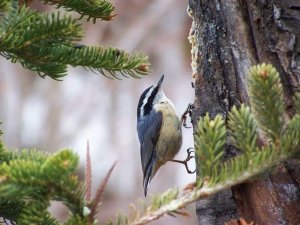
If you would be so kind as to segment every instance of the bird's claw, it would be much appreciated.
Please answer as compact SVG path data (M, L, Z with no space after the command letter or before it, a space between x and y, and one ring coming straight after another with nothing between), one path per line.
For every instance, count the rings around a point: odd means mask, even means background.
M171 161L179 163L184 164L184 165L186 169L189 174L192 174L196 172L196 170L192 171L189 169L188 164L187 162L191 159L196 157L192 155L192 151L193 153L194 151L190 149L194 149L191 147L192 148L188 148L187 151L188 154L186 159L181 161L182 160L171 160Z
M191 150L192 149L194 148L191 147L187 149L188 157L187 155L186 161L188 161L193 158L195 158L195 156L191 154L195 151Z
M187 155L188 153L186 160L185 159L186 163L185 166L188 173L191 174L196 172L196 168L194 171L189 170L187 163L190 159L195 158L195 156L191 154L195 151L191 150L194 148L191 147L187 149Z
M188 115L191 119L192 117L192 112L193 106L192 104L188 104L188 107L187 108L181 117L182 125L186 128L192 128L191 126L187 126L186 122Z

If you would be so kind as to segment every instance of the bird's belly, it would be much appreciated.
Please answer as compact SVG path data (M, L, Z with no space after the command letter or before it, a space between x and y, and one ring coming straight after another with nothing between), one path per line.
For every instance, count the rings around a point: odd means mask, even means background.
M164 122L163 122L161 131L156 148L156 154L157 160L161 163L159 164L163 164L167 161L172 160L179 151L182 143L181 124L177 116L172 116L172 114L167 114L165 115L164 116Z

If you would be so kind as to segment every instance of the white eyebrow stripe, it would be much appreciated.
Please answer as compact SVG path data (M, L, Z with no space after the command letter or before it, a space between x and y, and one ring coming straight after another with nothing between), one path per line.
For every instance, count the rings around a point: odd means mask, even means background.
M147 103L147 101L151 95L153 91L156 86L154 86L150 89L149 90L146 95L144 99L143 100L142 107L141 105L140 111L140 115L143 116L144 116L144 108Z

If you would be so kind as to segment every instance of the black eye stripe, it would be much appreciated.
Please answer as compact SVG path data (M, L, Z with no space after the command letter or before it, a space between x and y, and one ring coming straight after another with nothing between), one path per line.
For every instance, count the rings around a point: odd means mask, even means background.
M145 98L149 90L150 90L152 86L148 88L142 93L142 94L139 100L138 106L137 109L137 113L138 119L140 117L140 113L142 105L143 105L143 101Z
M158 91L158 87L156 87L152 92L145 106L144 107L144 115L145 115L149 114L153 107L153 102Z
M138 106L137 109L137 115L139 119L141 115L141 111L143 111L143 115L145 115L149 114L152 109L152 105L156 95L158 91L158 87L155 87L152 91L150 96L149 96L145 105L143 106L145 97L149 91L153 86L147 88L142 94L139 100ZM143 107L143 109L141 109L142 105Z

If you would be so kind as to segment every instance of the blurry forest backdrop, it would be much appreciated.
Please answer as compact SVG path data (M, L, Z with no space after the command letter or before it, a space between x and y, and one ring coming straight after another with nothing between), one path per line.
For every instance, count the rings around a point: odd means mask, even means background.
M162 74L166 76L164 87L165 93L175 104L178 115L182 114L186 108L188 103L193 102L193 91L191 87L190 46L187 39L191 21L186 12L186 3L182 1L168 0L162 1L114 0L116 16L114 20L109 22L85 23L85 37L83 43L89 45L98 45L113 46L124 50L144 52L149 55L151 64L152 74L138 79L110 80L99 74L95 74L80 68L69 68L68 76L64 77L62 82L55 81L48 77L42 79L36 74L24 69L19 64L13 64L0 57L0 119L3 123L0 128L4 131L3 139L7 146L12 148L33 147L41 150L52 151L65 147L70 147L80 155L82 177L85 165L86 143L89 139L93 174L93 188L95 189L114 161L118 162L106 189L100 212L101 219L114 217L118 211L127 211L128 204L144 197L142 185L142 174L136 128L136 106L141 93L148 87L157 81ZM164 166L150 185L149 193L158 193L172 187L182 187L195 179L195 175L187 175L184 166L170 163ZM180 217L176 218L166 217L151 224L195 224L194 206L189 206L190 218ZM182 148L177 158L184 159L186 155L186 148L193 146L192 130L183 129L184 140ZM68 212L61 209L61 205L53 203L51 211L62 218ZM50 6L34 1L30 7L46 11L55 10Z

